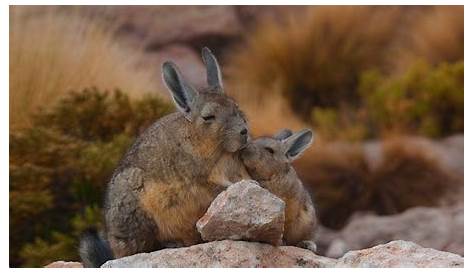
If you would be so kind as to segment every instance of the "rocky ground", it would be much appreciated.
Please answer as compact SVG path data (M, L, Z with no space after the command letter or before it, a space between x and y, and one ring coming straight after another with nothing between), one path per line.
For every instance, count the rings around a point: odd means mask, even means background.
M427 246L435 242L438 248L446 246L446 242L454 243L460 239L448 240L454 225L458 230L462 219L460 209L454 208L441 211L434 209L430 211L414 209L398 216L387 217L359 216L342 231L335 236L327 252L340 259L336 259L318 255L308 250L291 246L281 246L284 221L284 202L280 199L261 187L255 181L243 181L233 185L219 195L211 205L206 213L197 223L197 227L203 238L209 242L188 247L165 249L149 253L144 253L109 261L104 264L102 268L123 267L318 267L464 267L464 259L460 255L425 247L410 241L396 240L390 241L394 238L410 235L411 239ZM56 262L46 267L81 267L81 263L71 262ZM364 235L364 227L366 223L379 229L379 234ZM403 233L403 229L410 229L419 219L422 229L413 230L411 234ZM376 245L378 241L387 241L388 243ZM365 249L359 248L369 244L373 246ZM406 226L392 225L402 223ZM438 242L429 240L438 238Z

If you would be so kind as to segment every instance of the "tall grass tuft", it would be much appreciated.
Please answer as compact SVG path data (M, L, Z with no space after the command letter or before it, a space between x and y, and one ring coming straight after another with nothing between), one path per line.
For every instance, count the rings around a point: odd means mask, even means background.
M244 44L229 56L229 77L233 83L253 95L252 99L262 104L269 103L275 94L281 94L288 99L292 108L305 120L310 120L309 114L314 106L333 107L358 99L354 89L357 85L359 71L376 67L383 67L385 59L390 53L390 45L397 28L397 21L400 17L400 10L396 7L380 7L354 6L338 7L326 6L322 7L309 8L305 14L291 14L280 20L283 22L264 21L247 38Z
M40 108L46 108L72 89L81 89L93 86L103 89L110 89L120 88L134 95L155 90L150 74L137 72L134 66L137 56L137 50L133 53L122 47L113 39L113 31L106 29L93 18L85 17L77 12L62 13L56 6L39 10L23 6L10 6L10 50L9 54L10 62L9 68L10 78L10 127L23 127L31 125L31 114Z
M420 13L410 26L405 43L400 50L399 54L395 61L404 66L401 69L405 68L420 59L422 59L432 65L436 65L445 62L456 62L464 59L464 6L432 6Z

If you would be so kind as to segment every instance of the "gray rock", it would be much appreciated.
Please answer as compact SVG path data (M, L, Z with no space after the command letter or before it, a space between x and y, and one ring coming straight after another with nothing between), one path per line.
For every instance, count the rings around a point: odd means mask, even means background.
M284 227L284 219L285 204L282 200L265 189L260 187L255 181L248 180L244 180L230 186L227 190L220 193L212 203L203 217L197 222L196 226L203 240L208 241L229 239L234 240L241 240L265 242L275 245L281 244Z
M224 240L201 244L183 248L166 249L150 253L144 253L109 261L102 265L102 268L123 267L333 267L336 262L335 260L315 255L312 251L290 246L284 246L276 247L268 244L251 242Z
M338 234L337 240L333 240L325 255L329 257L338 258L345 254L348 250L357 250L374 246L379 244L383 244L395 240L402 240L411 241L426 247L452 252L462 255L464 254L464 216L462 206L447 208L431 208L421 207L410 209L401 214L386 216L378 216L370 214L363 215L359 214L355 215L349 222L347 226Z
M458 255L429 248L424 248L414 243L400 240L387 243L389 244L380 245L367 249L349 252L337 262L336 267L415 267L464 267L464 258Z

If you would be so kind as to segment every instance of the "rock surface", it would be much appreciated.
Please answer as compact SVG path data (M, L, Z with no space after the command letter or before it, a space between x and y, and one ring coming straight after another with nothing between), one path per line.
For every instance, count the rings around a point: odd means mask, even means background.
M81 268L83 267L82 263L78 262L69 262L61 261L58 261L51 263L45 266L45 268Z
M102 267L104 268L119 267L333 267L336 262L335 260L315 255L311 251L295 247L287 246L276 247L268 244L253 242L225 240L195 245L190 247L170 249L166 249L150 253L144 253L106 262Z
M234 240L241 240L265 242L275 245L281 244L284 227L284 218L285 204L282 200L265 189L260 187L256 182L249 180L245 180L229 186L227 190L220 193L213 202L204 216L197 222L196 226L201 235L203 240L208 241L229 239Z
M340 259L333 259L316 255L308 250L290 246L274 246L264 243L228 240L224 240L200 244L188 247L163 249L155 252L138 254L106 262L101 268L170 267L253 267L302 267L321 268L346 267L464 267L464 258L456 254L423 247L411 242L400 240L366 249L349 252ZM58 261L45 267L82 267L81 263Z
M319 256L307 250L290 246L282 246L276 247L268 244L253 242L222 240L188 247L162 250L150 253L144 253L109 261L104 264L102 268L123 267L313 267L317 268L340 267L464 267L464 259L459 255L422 247L412 242L396 241L362 250L349 252L342 258L338 260Z
M414 243L400 240L398 241L394 241L387 244L377 246L367 249L356 251L350 251L336 263L335 267L419 267L431 268L436 267L464 267L464 259L459 255L436 250L429 248L424 248Z
M431 208L421 207L410 209L401 214L386 216L378 216L370 214L364 215L358 214L351 218L348 224L336 237L332 235L333 239L325 255L329 257L336 258L340 257L350 250L357 250L374 246L379 244L383 244L395 240L402 240L411 241L429 248L456 253L462 255L464 254L464 211L461 205L449 208Z

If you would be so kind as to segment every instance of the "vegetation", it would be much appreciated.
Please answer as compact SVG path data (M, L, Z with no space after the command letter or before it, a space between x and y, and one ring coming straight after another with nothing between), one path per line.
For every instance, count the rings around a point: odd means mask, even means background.
M10 133L10 232L10 265L15 266L41 266L55 260L78 260L77 248L78 235L89 225L99 225L101 221L101 212L102 200L105 185L126 149L130 146L135 136L155 120L171 111L171 106L157 99L148 96L137 101L131 100L121 91L105 92L92 88L66 96L48 110L41 112L34 117L30 128L15 130Z
M365 103L364 108L368 126L372 132L367 132L369 137L375 137L381 133L387 132L410 133L433 137L440 137L464 131L464 63L461 61L453 64L443 63L435 67L430 66L425 63L416 63L404 74L398 77L385 80L383 76L376 71L368 72L363 74L359 91Z
M383 215L400 213L409 208L419 206L433 207L439 205L448 194L462 188L462 178L457 177L441 165L440 161L433 153L433 146L420 144L413 139L402 137L388 139L382 142L379 159L371 163L363 145L342 143L319 144L300 160L296 164L297 171L303 181L310 190L316 204L319 219L324 226L336 229L342 228L352 214L358 211L370 211Z
M77 12L64 13L54 7L46 8L40 11L41 17L33 8L26 6L16 6L10 8L9 71L10 99L10 126L17 127L30 126L30 117L40 108L47 108L68 92L94 86L106 90L111 90L117 87L124 89L131 95L138 95L155 90L152 80L157 76L147 73L137 72L135 68L140 52L131 52L119 45L113 36L113 29L107 29L93 19L82 16Z
M339 7L325 6L309 8L306 13L290 14L276 21L271 19L263 20L228 57L228 75L233 94L241 103L253 123L268 125L269 118L263 114L269 112L273 122L270 130L287 126L287 120L292 125L306 124L318 130L322 137L329 140L338 139L353 141L387 136L392 133L417 134L433 137L439 137L462 131L463 101L463 56L464 47L463 6L405 8L390 6L351 6ZM278 102L281 115L275 114L274 101ZM257 128L258 134L268 134L272 132ZM409 108L408 113L399 108Z

